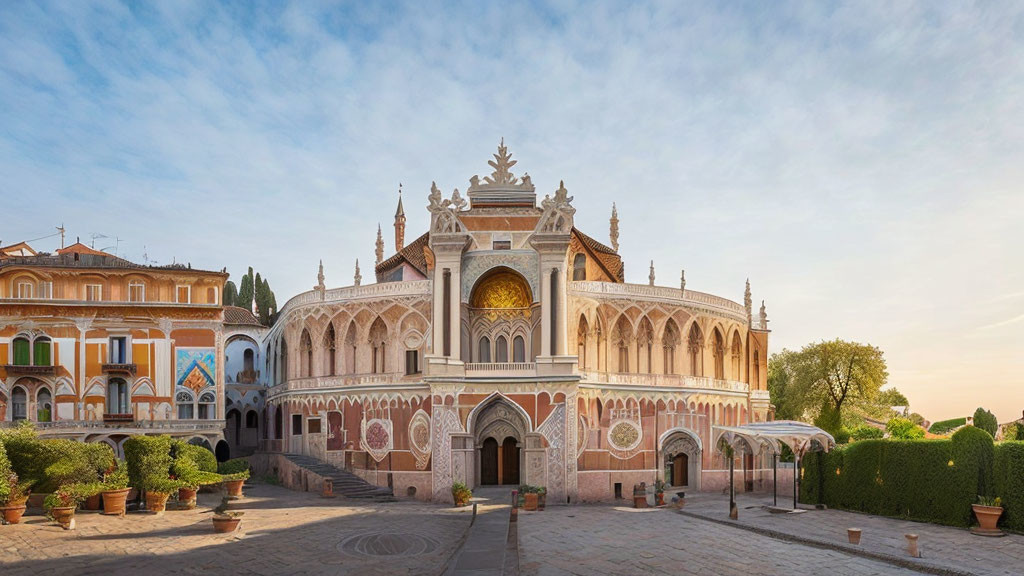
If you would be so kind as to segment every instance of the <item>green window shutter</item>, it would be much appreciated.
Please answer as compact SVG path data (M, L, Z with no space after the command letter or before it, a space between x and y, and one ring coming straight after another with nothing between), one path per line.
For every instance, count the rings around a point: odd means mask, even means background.
M38 366L51 366L50 355L50 342L46 341L37 341L35 343L34 364Z
M30 365L30 353L29 342L24 339L17 339L13 341L14 349L14 365Z

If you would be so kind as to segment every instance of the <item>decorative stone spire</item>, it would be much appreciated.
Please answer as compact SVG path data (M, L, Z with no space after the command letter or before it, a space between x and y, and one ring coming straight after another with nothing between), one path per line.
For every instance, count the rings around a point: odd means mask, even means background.
M748 278L746 281L744 296L744 303L747 316L748 326L750 326L752 322L752 303L750 283Z
M400 182L399 187L399 197L397 209L395 215L394 227L395 237L395 251L397 252L402 250L404 246L404 242L406 218L402 201L402 186Z
M325 290L325 281L324 270L322 260L320 260L317 278L318 282L314 289L321 291Z
M361 278L359 263L358 259L356 259L355 264L354 282L354 286L360 286L362 277Z
M649 284L650 286L654 286L655 282L655 272L654 267L653 260L651 260L650 265L649 280Z
M686 286L685 269L681 270L680 287L681 291L681 295L685 295Z
M610 242L613 249L617 252L619 248L619 228L618 226L619 222L616 204L613 202L612 214L610 220Z
M382 236L382 232L380 224L378 224L378 230L377 235L375 252L376 258L376 263L379 264L383 262L384 256L384 242Z
M764 300L763 299L761 305L759 314L760 318L760 327L763 331L768 329L768 320L766 312Z

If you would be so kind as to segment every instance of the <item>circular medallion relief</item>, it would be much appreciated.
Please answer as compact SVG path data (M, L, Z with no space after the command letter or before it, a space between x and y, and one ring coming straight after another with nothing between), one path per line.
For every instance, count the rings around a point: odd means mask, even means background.
M411 433L411 439L416 448L422 452L430 452L430 432L428 424L422 420L418 420L413 423Z
M627 421L620 421L609 430L608 437L610 444L616 449L623 451L631 450L639 444L641 437L640 429L633 422Z
M366 443L372 450L383 450L388 448L389 442L389 434L381 422L375 420L366 427Z

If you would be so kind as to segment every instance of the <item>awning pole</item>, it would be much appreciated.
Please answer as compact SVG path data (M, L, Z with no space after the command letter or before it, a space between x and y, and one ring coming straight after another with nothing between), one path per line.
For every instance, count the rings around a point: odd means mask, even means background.
M735 506L734 474L734 457L730 456L729 461L730 487L730 516Z
M773 452L773 505L776 506L778 505L777 500L777 470L778 454Z
M797 508L797 501L799 468L799 457L798 453L794 451L794 468L793 491L793 509L796 510Z

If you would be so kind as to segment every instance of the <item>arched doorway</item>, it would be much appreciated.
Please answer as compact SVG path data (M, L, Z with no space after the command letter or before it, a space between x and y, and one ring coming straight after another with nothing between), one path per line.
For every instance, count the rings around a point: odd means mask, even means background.
M497 485L499 480L498 469L499 456L498 443L494 438L486 438L481 446L480 453L480 465L481 469L480 482L481 485Z
M501 448L502 465L501 474L501 484L506 485L517 485L521 482L519 476L520 449L515 439L511 437L506 437L503 442Z
M468 341L476 344L476 349L469 356L472 362L481 363L523 363L532 361L531 352L533 348L531 341L534 327L540 319L529 282L519 273L508 268L497 267L482 275L476 282L471 292L469 302L469 330Z
M675 428L662 435L661 444L661 450L664 473L664 479L667 485L676 488L700 489L701 457L702 446L699 438L693 431L683 428Z
M521 482L520 473L522 466L522 449L527 434L530 430L529 417L519 406L500 394L495 394L479 405L471 414L471 429L477 449L477 476L479 485L517 485Z
M222 462L226 461L230 459L230 449L228 443L223 440L217 442L215 450L215 455L218 462Z

